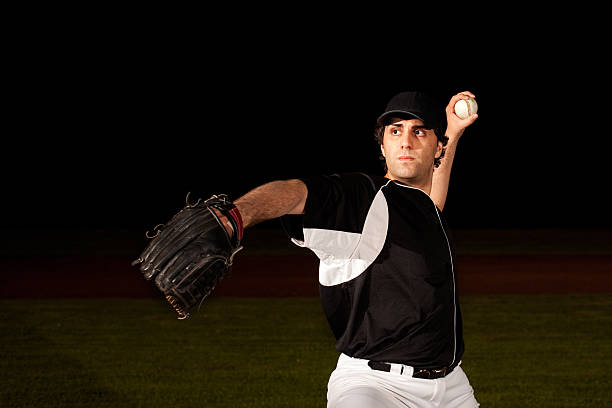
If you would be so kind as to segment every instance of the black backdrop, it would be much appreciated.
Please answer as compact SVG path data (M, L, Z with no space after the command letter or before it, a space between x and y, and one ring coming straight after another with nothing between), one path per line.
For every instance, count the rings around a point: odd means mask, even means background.
M609 119L608 82L597 59L575 59L563 49L520 48L484 50L478 58L446 60L376 49L317 48L261 47L249 42L241 48L201 43L199 48L100 40L86 47L41 45L27 61L17 64L16 91L7 113L14 125L4 137L12 142L5 150L2 228L147 228L164 220L182 206L187 191L202 198L222 191L235 198L270 180L347 171L382 172L372 132L375 119L393 93L409 89L429 90L445 101L458 91L470 90L478 96L480 118L465 134L458 148L446 210L451 225L458 228L610 227L608 162Z

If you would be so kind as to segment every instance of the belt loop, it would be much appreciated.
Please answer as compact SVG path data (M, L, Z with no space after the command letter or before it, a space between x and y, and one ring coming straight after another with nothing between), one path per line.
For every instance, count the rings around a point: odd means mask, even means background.
M403 365L399 364L389 364L390 368L390 372L394 373L399 374L403 371Z
M405 375L411 377L412 377L414 372L414 368L411 366L403 365L403 375Z

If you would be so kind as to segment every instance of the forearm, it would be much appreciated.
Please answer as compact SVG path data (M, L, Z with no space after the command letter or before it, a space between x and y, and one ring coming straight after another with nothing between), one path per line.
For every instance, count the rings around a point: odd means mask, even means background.
M282 180L270 182L260 186L250 191L243 196L237 199L234 203L241 215L244 227L252 226L260 222L279 217L288 214L299 214L303 213L307 195L307 189L305 184L301 180L294 179L292 180Z
M432 183L431 198L439 209L443 210L447 197L452 167L457 147L459 137L451 137L446 146L445 154L441 161L440 165L434 170Z
M445 134L449 139L445 149L445 153L440 164L434 171L432 182L431 197L434 202L439 209L443 210L447 197L452 167L458 143L460 138L467 127L474 123L478 117L478 114L473 114L464 119L459 118L455 113L454 106L459 100L464 99L475 98L474 94L468 91L464 91L453 96L450 100L445 110L447 121L447 128Z

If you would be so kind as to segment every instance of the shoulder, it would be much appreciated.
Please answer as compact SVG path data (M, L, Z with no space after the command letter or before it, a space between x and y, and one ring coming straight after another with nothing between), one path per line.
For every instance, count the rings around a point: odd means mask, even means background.
M364 173L354 172L326 175L321 175L304 179L308 192L305 211L307 213L330 211L336 213L351 213L363 208L367 209L374 198L384 183L380 176L371 176Z
M334 185L348 189L358 189L369 190L373 192L377 191L389 181L389 180L382 176L368 174L360 172L347 172L345 173L339 173L328 175L323 175L310 178L304 181L307 183L318 183Z

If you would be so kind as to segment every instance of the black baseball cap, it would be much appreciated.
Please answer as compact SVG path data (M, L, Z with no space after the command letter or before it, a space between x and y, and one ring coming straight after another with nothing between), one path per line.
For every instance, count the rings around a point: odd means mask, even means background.
M383 113L378 117L377 122L379 125L383 125L385 120L390 117L396 117L421 120L426 128L431 129L436 129L441 127L443 122L443 116L444 110L440 107L435 99L430 95L426 93L417 91L409 91L399 93L392 97L389 101Z

